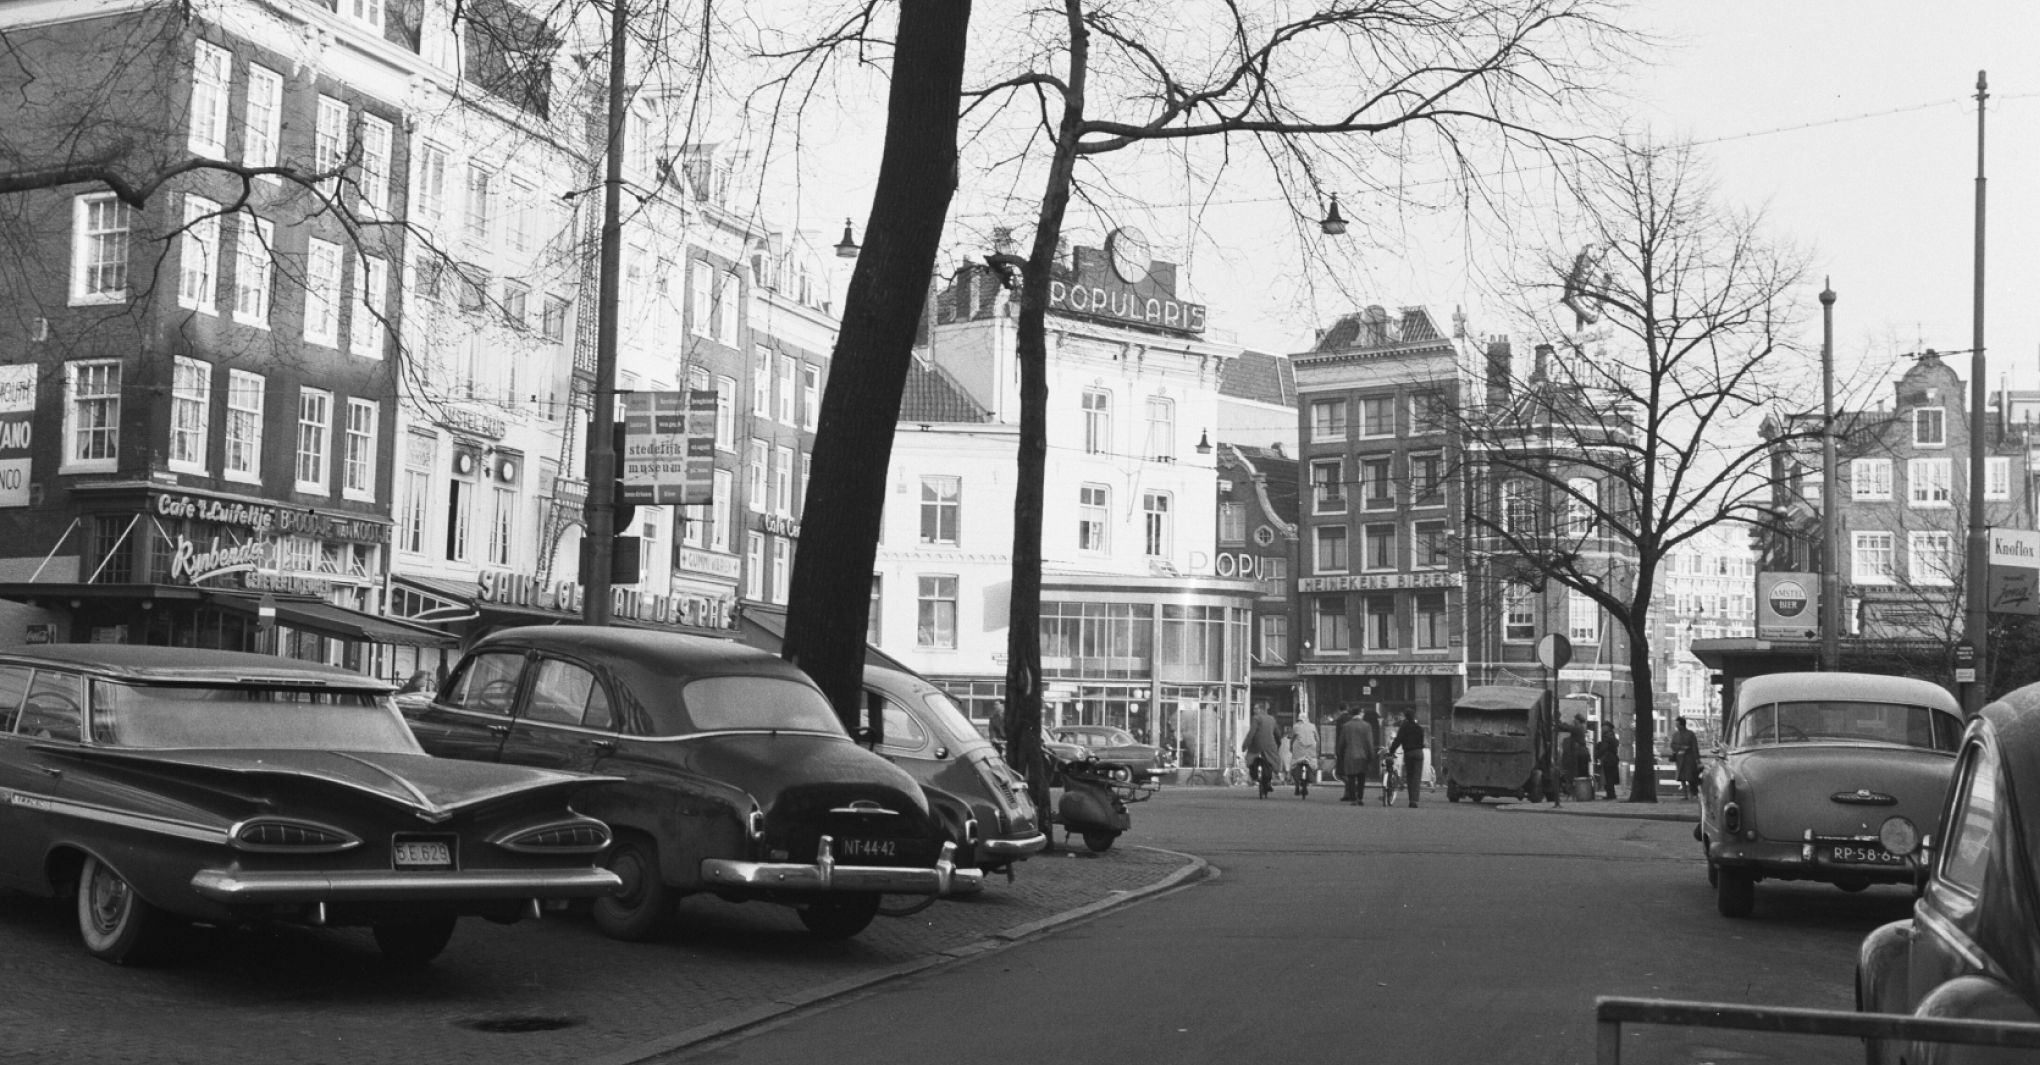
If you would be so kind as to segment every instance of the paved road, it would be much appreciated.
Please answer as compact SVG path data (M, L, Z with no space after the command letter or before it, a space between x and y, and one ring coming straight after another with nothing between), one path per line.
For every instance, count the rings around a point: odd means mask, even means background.
M1556 1065L1594 1060L1593 998L1604 993L1850 1009L1853 950L1865 931L1907 912L1908 896L1895 888L1850 895L1825 886L1761 886L1756 920L1733 922L1716 916L1687 823L1632 819L1596 803L1587 816L1428 801L1418 809L1343 806L1215 789L1176 791L1136 813L1142 840L1207 856L1219 876L990 955L880 986L735 1037L662 1058L674 1062L825 1060L843 1065L936 1061L963 1044L974 1064L1033 1061L1234 1063L1299 1060ZM1857 1043L1645 1028L1626 1040L1625 1062L1851 1062L1861 1060Z

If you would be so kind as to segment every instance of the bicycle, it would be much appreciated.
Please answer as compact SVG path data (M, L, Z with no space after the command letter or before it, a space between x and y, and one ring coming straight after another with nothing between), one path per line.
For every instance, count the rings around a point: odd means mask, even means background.
M1395 791L1403 784L1402 776L1391 759L1384 769L1384 777L1380 800L1382 806L1393 806Z
M1252 760L1251 767L1251 775L1258 788L1258 798L1265 799L1273 790L1273 765L1271 761L1257 754Z

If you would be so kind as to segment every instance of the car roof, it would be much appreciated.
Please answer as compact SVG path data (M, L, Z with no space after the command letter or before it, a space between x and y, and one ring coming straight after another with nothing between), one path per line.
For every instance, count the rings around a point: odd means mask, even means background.
M1849 672L1787 672L1749 677L1738 682L1737 711L1749 706L1776 702L1842 700L1900 703L1927 706L1960 716L1961 706L1947 689L1938 684L1916 678Z
M864 668L864 685L894 697L903 710L936 734L937 741L959 749L990 744L958 709L956 719L952 720L949 715L939 713L919 699L908 699L903 696L934 692L947 695L941 688L916 675L875 665L867 664Z
M392 684L338 666L262 654L213 649L117 644L41 644L0 647L0 665L59 666L113 679L141 682L285 683L345 687L377 692L390 691Z
M663 631L616 627L560 624L509 628L490 634L468 649L472 652L508 648L528 648L603 658L616 665L627 665L665 678L722 675L750 675L781 676L812 684L804 672L779 657L737 641Z

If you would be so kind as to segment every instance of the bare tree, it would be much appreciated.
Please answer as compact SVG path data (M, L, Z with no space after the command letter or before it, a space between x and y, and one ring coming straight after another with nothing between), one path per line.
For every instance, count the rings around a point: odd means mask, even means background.
M1460 426L1469 470L1479 487L1468 510L1469 538L1478 549L1518 570L1523 583L1551 581L1597 605L1623 634L1635 699L1633 801L1655 802L1653 678L1648 619L1661 562L1678 546L1717 526L1768 521L1773 500L1772 449L1791 439L1765 441L1756 432L1756 419L1771 410L1804 410L1785 389L1805 352L1794 343L1803 265L1795 253L1766 239L1760 216L1723 209L1690 148L1631 144L1581 181L1582 238L1543 257L1517 289L1522 311L1555 345L1526 381L1514 381L1505 398Z

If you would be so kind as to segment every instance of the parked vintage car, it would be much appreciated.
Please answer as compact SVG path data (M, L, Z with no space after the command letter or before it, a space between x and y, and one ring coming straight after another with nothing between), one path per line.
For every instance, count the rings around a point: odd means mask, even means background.
M391 702L389 685L342 669L263 655L149 646L59 644L0 648L0 883L41 896L75 894L77 918L87 951L111 962L138 962L162 951L180 918L222 924L277 918L321 925L368 925L388 958L420 965L441 952L463 914L514 922L550 901L605 895L620 887L618 876L595 865L611 838L607 827L567 805L590 778L544 770L464 765L426 756Z
M2028 685L1985 707L1969 724L1956 759L1950 794L1928 836L1888 840L1889 849L1923 862L1925 881L1912 918L1887 924L1868 935L1859 950L1856 979L1858 1010L1936 1018L2040 1023L2040 685ZM2031 1062L2035 1051L1992 1050L1949 1044L1902 1044L1869 1039L1867 1059L1872 1063Z
M866 665L864 688L881 713L883 739L876 747L934 793L958 804L967 820L962 835L964 846L958 860L989 872L1005 869L1045 847L1047 840L1024 781L979 732L945 692L913 674Z
M1141 743L1126 729L1107 725L1063 725L1047 729L1050 739L1059 745L1081 748L1084 755L1104 766L1120 766L1127 769L1135 782L1144 783L1159 777L1165 767L1161 749L1153 745ZM1066 760L1084 760L1080 757Z
M1912 883L1915 864L1892 844L1917 837L1921 825L1931 825L1946 793L1963 724L1959 703L1941 686L1912 678L1835 672L1760 675L1740 682L1723 743L1706 758L1701 781L1701 820L1696 827L1720 914L1744 918L1752 912L1755 882L1764 879L1821 881L1854 891L1876 883Z
M618 837L605 862L625 883L620 895L595 901L593 919L606 934L626 940L652 937L670 921L679 895L706 891L731 900L764 900L792 905L809 931L826 938L852 937L871 923L883 894L939 896L979 890L982 871L957 867L955 846L915 780L899 767L853 742L819 689L798 668L771 654L730 641L626 628L548 626L505 629L469 647L429 706L411 716L412 728L429 752L451 757L615 774L624 780L589 789L583 809L608 821Z

